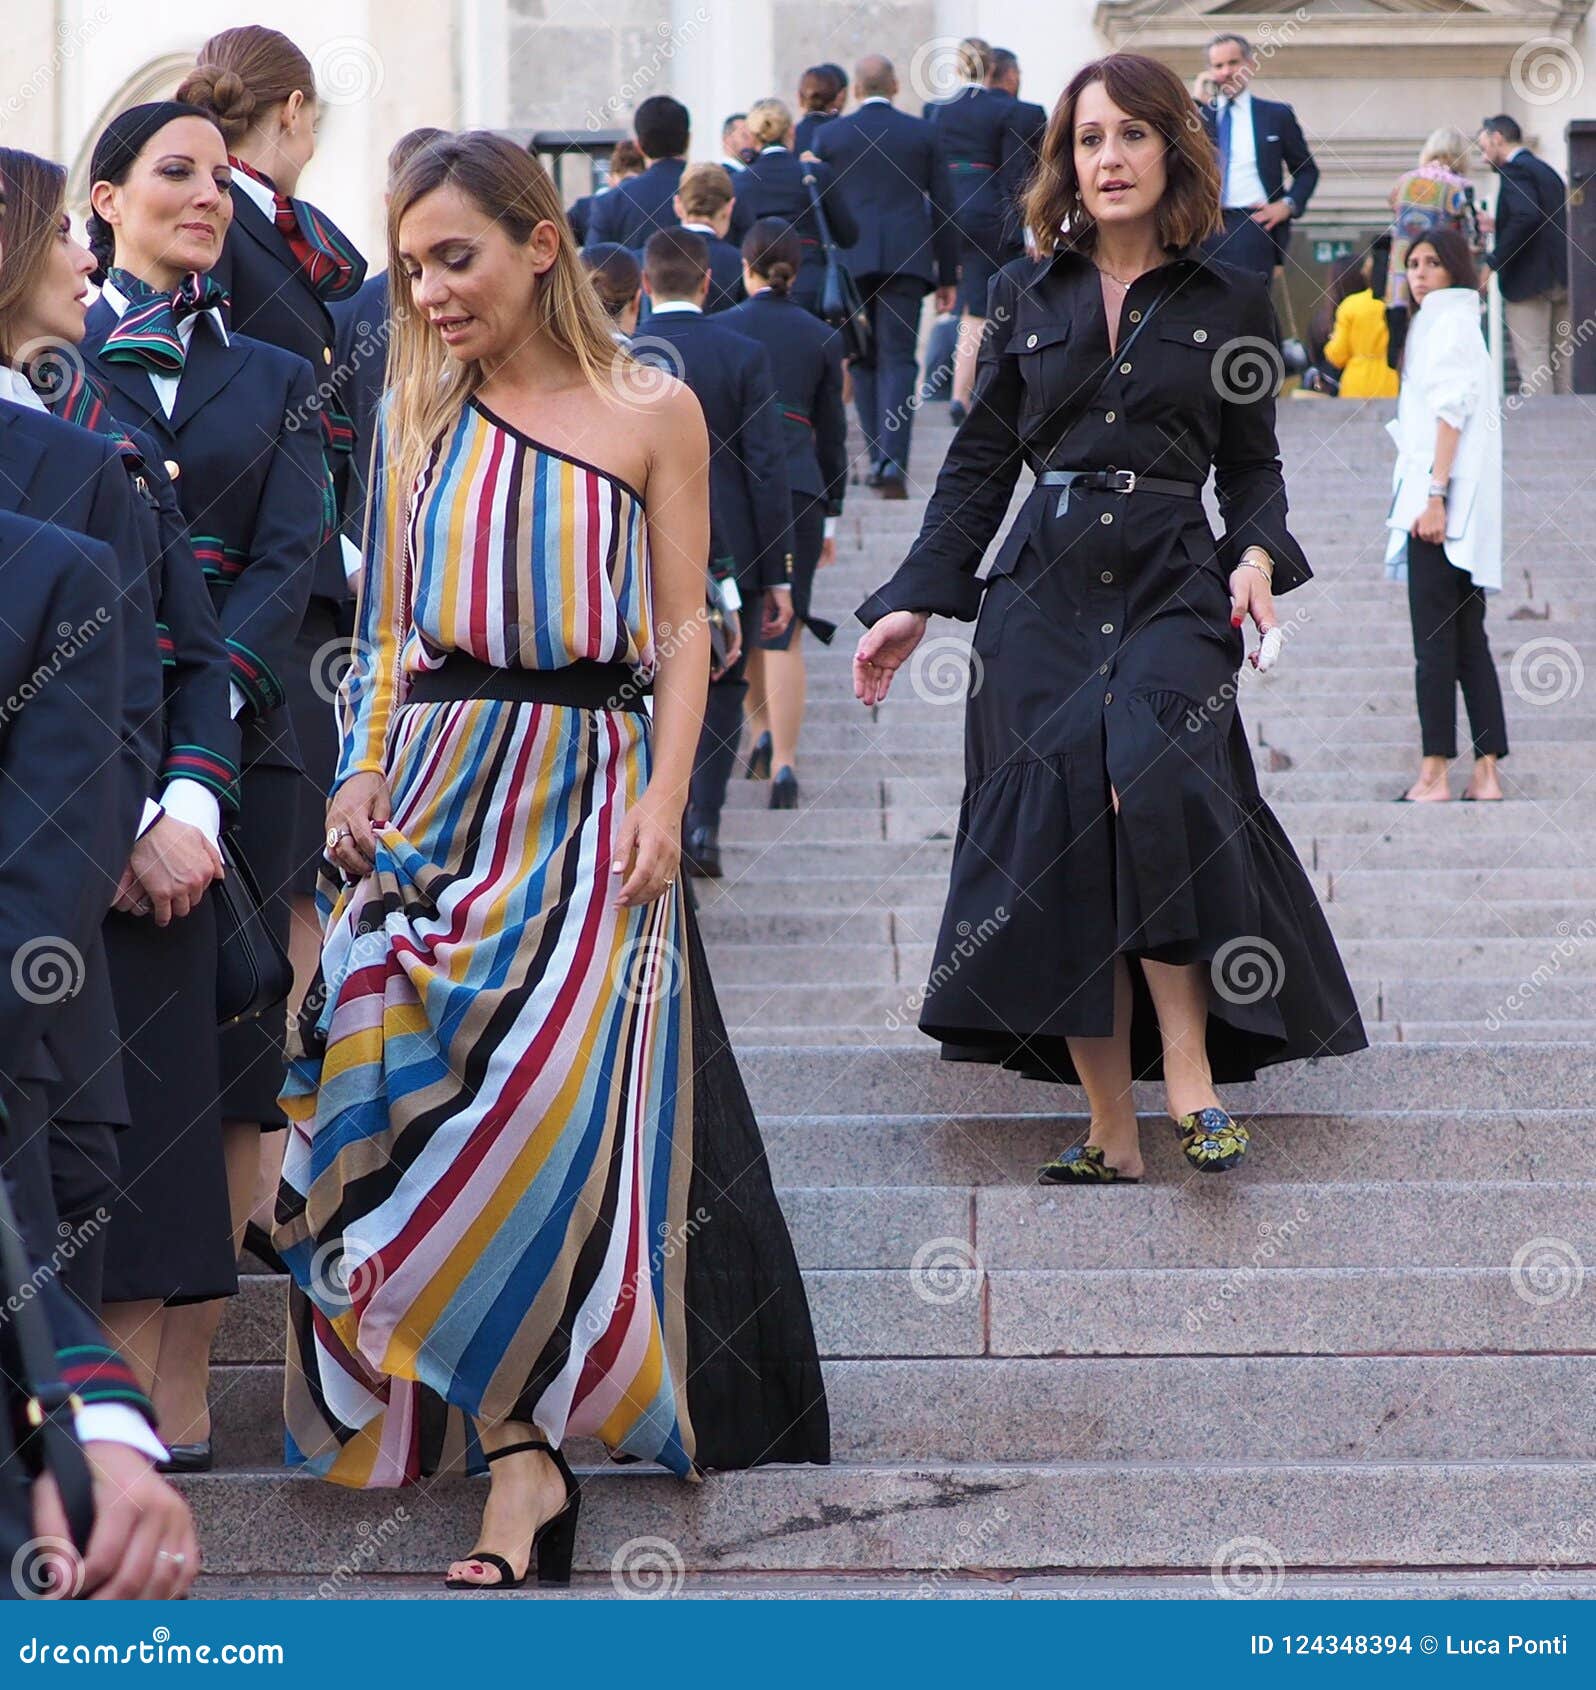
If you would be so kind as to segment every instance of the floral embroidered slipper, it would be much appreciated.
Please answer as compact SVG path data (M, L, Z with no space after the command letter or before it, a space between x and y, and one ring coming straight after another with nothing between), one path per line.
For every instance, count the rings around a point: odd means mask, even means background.
M1222 1171L1230 1169L1240 1161L1248 1148L1250 1136L1247 1128L1236 1122L1221 1108L1210 1107L1182 1116L1175 1125L1181 1136L1182 1149L1189 1163L1200 1171Z
M1106 1163L1102 1149L1091 1145L1081 1145L1072 1148L1041 1168L1038 1173L1039 1183L1075 1184L1140 1183L1140 1177L1124 1175Z

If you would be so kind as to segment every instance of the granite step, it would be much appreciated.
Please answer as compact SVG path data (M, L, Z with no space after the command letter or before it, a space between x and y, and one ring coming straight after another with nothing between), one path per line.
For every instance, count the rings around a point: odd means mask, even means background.
M1165 1358L1156 1368L1122 1357L830 1361L824 1367L836 1462L999 1461L1179 1461L1191 1457L1191 1425L1238 1420L1259 1460L1596 1460L1596 1356L1214 1356ZM217 1367L211 1375L211 1409L216 1447L227 1469L271 1469L282 1464L282 1366L257 1364ZM572 1446L572 1461L602 1466L601 1448L584 1439Z
M606 1470L586 1478L576 1563L581 1571L669 1581L678 1567L705 1572L935 1572L973 1567L1027 1571L1101 1568L1208 1571L1235 1578L1292 1567L1322 1575L1337 1569L1549 1569L1589 1574L1588 1549L1567 1535L1567 1523L1596 1511L1596 1464L1587 1461L1249 1462L1245 1432L1231 1433L1243 1453L1205 1462L840 1464L713 1475L701 1488L656 1473ZM289 1570L332 1578L336 1591L374 1575L431 1574L475 1538L484 1487L468 1480L442 1479L401 1492L351 1491L298 1476L264 1472L203 1475L180 1481L199 1518L210 1576L240 1578Z

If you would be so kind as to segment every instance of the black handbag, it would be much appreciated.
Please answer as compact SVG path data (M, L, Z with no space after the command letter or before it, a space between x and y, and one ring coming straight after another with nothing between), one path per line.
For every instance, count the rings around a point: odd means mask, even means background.
M251 869L224 836L221 847L225 868L223 878L212 883L218 933L217 1018L220 1028L250 1022L285 1002L292 987L293 973L290 959L265 920L261 893Z
M869 316L858 285L842 259L831 234L813 172L806 167L803 180L816 221L825 262L825 274L818 315L841 334L844 356L852 365L869 368L874 364L875 349Z

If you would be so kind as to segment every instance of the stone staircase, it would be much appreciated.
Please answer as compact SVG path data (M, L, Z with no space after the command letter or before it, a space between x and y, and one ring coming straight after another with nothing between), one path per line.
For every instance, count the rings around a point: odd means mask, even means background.
M914 533L948 437L944 406L929 406L916 426L916 498L893 506L856 487L815 601L843 627L829 651L812 645L801 810L772 814L754 784L736 781L723 828L726 880L698 888L714 970L806 1274L832 1398L834 1466L722 1475L691 1488L650 1470L598 1467L586 1490L574 1595L1596 1595L1596 1297L1582 1279L1596 1248L1596 693L1582 662L1596 647L1587 400L1529 401L1507 423L1509 569L1488 621L1508 700L1510 804L1394 807L1418 754L1405 590L1382 579L1388 406L1305 400L1279 407L1294 521L1317 578L1279 606L1290 631L1280 672L1243 675L1241 704L1266 790L1325 903L1375 1043L1357 1057L1276 1068L1225 1096L1255 1127L1245 1168L1220 1181L1190 1174L1153 1088L1143 1098L1150 1175L1138 1188L1058 1191L1033 1184L1036 1164L1085 1133L1081 1097L991 1069L945 1063L914 1026L941 904L959 798L965 624L933 620L925 660L872 712L851 697L852 607L889 573ZM280 1470L281 1284L250 1276L223 1326L213 1387L221 1471L185 1484L200 1516L211 1594L441 1595L438 1570L472 1543L482 1487L458 1480L402 1492L346 1493Z

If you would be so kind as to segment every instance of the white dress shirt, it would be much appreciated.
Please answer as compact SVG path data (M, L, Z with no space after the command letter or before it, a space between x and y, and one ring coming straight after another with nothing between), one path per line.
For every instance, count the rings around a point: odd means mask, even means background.
M140 834L154 822L161 810L200 831L214 846L221 832L221 807L214 792L195 781L167 781L159 806L150 797L144 800L144 814L139 821ZM192 311L178 321L178 334L185 354L194 341L194 325L202 318L209 318L224 347L229 345L226 320L217 305L206 311ZM178 386L183 377L149 369L150 385L168 418L178 405ZM121 319L132 302L114 282L105 282L100 290L100 297ZM234 721L247 702L236 681L227 681L227 694Z
M1228 102L1232 110L1227 178L1221 187L1221 203L1224 208L1252 208L1267 202L1269 197L1258 171L1253 101L1249 89ZM1222 94L1216 102L1216 111L1221 119L1228 100Z

